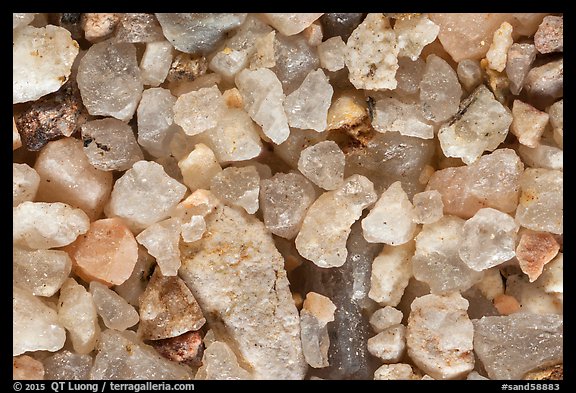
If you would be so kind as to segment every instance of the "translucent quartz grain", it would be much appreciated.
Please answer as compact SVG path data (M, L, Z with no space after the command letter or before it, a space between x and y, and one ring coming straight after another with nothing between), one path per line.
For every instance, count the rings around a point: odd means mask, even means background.
M92 369L90 370L89 379L98 380L148 380L152 379L163 380L189 380L194 378L190 368L168 360L159 355L152 347L143 343L134 332L128 330L120 332L109 329L102 332L97 348L97 352Z
M134 307L127 303L127 301L115 292L99 282L92 281L89 286L89 290L91 294L98 313L107 327L113 329L121 331L126 329L134 325L139 322L139 316Z
M34 249L46 249L65 246L71 243L80 235L88 231L90 224L89 218L82 210L74 208L66 204L58 202L51 203L37 202L24 202L13 208L13 244L22 245Z
M179 161L178 165L182 173L184 183L193 191L197 189L206 189L210 188L211 180L214 176L222 171L222 170L212 150L204 144L198 143L194 148L187 156Z
M310 291L306 296L303 304L303 308L300 313L301 338L304 356L307 362L311 367L318 368L322 368L329 365L328 351L330 344L328 333L327 324L334 321L334 314L336 307L328 297Z
M181 236L184 242L190 243L200 239L205 232L206 228L206 224L204 218L201 216L192 216L188 222L184 222L181 226Z
M259 208L259 204L260 178L258 172L254 166L241 167L243 168L228 167L211 178L211 184L210 188L214 195L222 201L243 208L249 214L254 214Z
M111 116L123 121L128 121L132 118L142 94L143 86L137 59L135 45L128 43L115 43L108 41L92 45L80 61L78 68L77 80L83 103L91 115Z
M397 85L395 75L398 68L398 48L395 34L391 27L388 18L378 13L372 13L367 15L363 22L353 31L347 42L345 61L349 71L350 82L358 89L376 90L385 89L395 89Z
M59 26L48 25L40 28L25 26L13 32L13 104L35 100L47 94L58 90L69 78L72 65L79 51L78 43L72 39L69 31Z
M420 57L413 61L409 58L405 57L398 57L398 63L399 67L396 73L397 87L396 89L401 95L402 93L411 95L418 93L421 80L425 70L426 62Z
M148 254L143 246L138 246L138 258L131 275L124 283L115 286L114 290L130 304L134 306L138 306L140 296L145 290L156 262L154 258Z
M128 226L135 231L139 231L156 222L168 217L172 208L174 208L183 197L186 191L186 187L166 174L161 165L154 162L138 161L115 182L109 203L105 209L107 216L117 216L123 219Z
M412 380L417 378L413 371L411 366L409 364L401 363L397 363L388 365L386 364L378 368L374 373L374 380Z
M474 321L474 351L484 366L488 375L492 379L522 379L527 372L545 365L563 363L563 317L558 315L541 315L530 313L517 313L507 316L500 316L484 317Z
M443 215L443 207L442 196L437 190L429 190L414 195L413 200L414 209L413 212L413 222L421 224L430 224L439 220Z
M316 47L309 45L307 38L303 35L285 36L281 34L275 34L274 47L275 65L271 70L275 73L283 88L284 94L288 95L298 88L309 73L317 69L320 65L320 63Z
M540 139L545 130L549 120L549 115L545 112L540 111L532 106L519 100L514 100L512 108L513 121L510 126L510 131L517 137L519 142L523 145L533 148L537 147L540 143Z
M136 236L136 240L146 248L149 254L156 258L157 263L164 276L176 276L180 265L180 255L179 244L182 222L178 217L174 218L169 218L153 224L146 228Z
M482 279L482 273L475 271L467 266L457 254L462 241L462 232L465 221L457 217L445 214L441 219L432 224L424 224L421 231L416 237L416 250L412 260L412 267L414 276L417 280L427 283L430 287L432 293L445 293L451 291L464 291Z
M410 242L405 244L397 246L385 246L372 263L372 270L370 280L370 289L368 295L371 299L383 306L397 306L401 299L412 275L412 264L411 260L414 253L414 243Z
M70 338L75 352L79 354L88 354L93 351L100 334L100 330L96 308L91 295L83 286L79 284L72 278L68 278L62 286L58 302L58 317L60 321L70 334Z
M285 99L282 86L275 73L265 68L261 68L253 71L245 69L238 74L235 79L236 85L242 96L244 104L244 108L253 120L262 127L264 134L272 140L275 144L279 144L286 140L290 132L288 125L288 121L283 106Z
M554 234L563 234L563 172L557 170L539 169L529 168L525 170L520 179L521 194L515 218L518 224L530 229L537 231L541 231L550 232Z
M372 338L368 339L367 343L368 349L370 353L386 363L394 363L399 361L402 357L406 349L405 336L405 325L398 324L387 328Z
M311 146L307 147L301 151L298 163L298 168L300 172L316 185L326 190L334 190L344 181L345 156L336 143L332 141L323 141Z
M81 209L93 220L99 217L111 193L113 181L113 172L100 170L91 165L84 151L82 142L74 138L64 138L48 143L40 152L35 163L35 169L40 176L40 182L38 190L38 200L49 202L62 202Z
M507 214L491 208L482 208L471 218L464 223L462 230L462 235L461 242L458 253L461 259L473 270L480 271L496 266L508 260L512 259L515 255L515 248L516 234L519 228L513 217Z
M394 182L380 197L369 213L362 221L362 225L364 236L368 242L381 243L392 245L400 245L409 241L413 238L416 227L414 220L414 208L408 197L402 188L401 182Z
M377 334L383 331L388 328L401 323L403 318L403 313L399 310L395 308L390 306L386 306L375 311L370 318L370 324L373 329Z
M457 70L457 74L460 82L466 91L470 91L477 87L482 81L482 70L478 61L470 59L464 59L458 63Z
M225 47L224 49L216 53L210 62L208 67L212 71L221 75L223 79L229 82L233 81L236 74L248 66L249 59L248 58L248 54L246 50L239 51Z
M436 122L442 122L448 119L457 113L462 94L462 90L455 70L443 59L431 53L426 59L426 65L422 79L420 83L420 99L422 107L422 113L426 119Z
M161 88L152 88L144 90L137 111L137 130L138 134L137 138L138 144L155 157L164 157L170 155L170 142L178 127L174 122L174 106L177 99L171 94L169 90Z
M548 111L550 123L553 129L553 139L562 150L563 148L563 100L559 100L549 107Z
M552 61L540 66L531 68L526 77L524 83L524 87L530 98L535 101L541 104L550 104L559 98L563 97L563 58Z
M21 203L27 201L34 201L40 182L40 177L35 169L26 164L21 164L13 163L13 207L17 206Z
M536 282L546 293L549 293L554 295L561 299L563 295L563 253L559 252L555 258L545 266L542 273L538 278Z
M441 127L438 136L442 150L447 157L455 157L460 158L468 165L473 163L481 156L484 151L493 151L505 140L512 118L510 111L494 98L493 94L485 85L480 85L470 96L461 102L458 111L461 115L456 117L455 122L450 122Z
M274 152L278 157L289 165L292 169L298 169L298 163L302 150L319 142L326 140L327 135L324 133L311 132L306 130L292 129L289 136L286 141L279 145L274 146Z
M333 93L333 89L323 71L319 69L309 73L300 86L300 87L287 96L284 102L284 108L290 126L295 128L304 129L313 129L319 132L324 131L327 126L327 115Z
M174 122L180 126L187 135L196 135L216 126L219 118L223 113L226 108L224 100L220 91L216 85L200 89L179 96L174 107Z
M48 351L53 352L58 350L63 347L66 339L66 333L61 322L58 318L57 312L47 305L41 300L27 291L16 286L13 286L13 356L16 356L29 351Z
M74 353L68 350L63 350L43 360L45 371L45 378L48 380L88 380L90 369L92 368L93 360L91 355L82 355Z
M372 182L360 175L353 175L343 181L338 189L324 193L311 205L306 214L300 231L296 238L295 243L299 253L305 258L310 260L320 267L334 267L341 266L345 263L347 254L346 241L350 232L350 227L361 215L363 209L375 202L376 198ZM338 221L331 220L335 216L339 217Z
M202 359L202 365L198 370L195 379L200 380L247 380L252 379L251 375L239 365L236 355L232 350L225 342L216 341L207 346Z
M308 207L313 203L316 195L313 185L302 175L295 173L278 173L269 179L262 179L260 183L260 204L263 214L264 224L272 233L287 239L292 239L297 235Z
M541 143L534 148L532 148L525 146L520 146L518 150L520 156L527 166L533 168L539 168L557 170L563 171L563 162L564 164L563 149L543 143Z
M34 13L13 13L13 29L14 29L28 25L34 18L36 14Z
M517 95L520 93L523 88L524 81L530 69L532 64L536 57L537 51L534 45L529 43L513 43L510 48L507 55L506 74L510 82L510 90L512 94Z
M36 296L50 297L58 291L71 272L72 262L67 253L63 251L53 250L37 250L31 251L24 249L15 247L13 250L13 284L29 291Z
M253 70L259 68L271 68L276 65L275 54L275 38L276 32L272 31L265 35L256 38L254 46L255 52L251 56L249 60L249 68Z
M242 24L246 18L246 13L155 13L156 16L162 28L163 34L172 44L177 49L182 52L195 54L196 53L209 53L226 37L226 33Z
M157 42L163 39L162 31L158 22L153 14L145 13L124 13L120 19L115 34L115 39L120 42L143 43Z
M139 65L143 84L148 85L152 87L156 87L163 83L167 76L172 62L172 45L166 41L147 42L146 48Z
M432 294L419 297L412 302L407 329L407 347L408 355L420 369L435 379L457 379L462 378L474 368L474 358L473 347L474 327L467 314L469 302L456 292L441 296Z
M404 102L392 97L387 97L378 100L372 110L373 112L372 125L376 131L381 132L396 131L403 135L416 137L424 139L432 139L434 136L434 127L427 123L418 106L414 104Z
M136 140L132 127L122 121L112 118L89 121L82 125L81 132L84 145L84 151L91 165L98 169L106 171L113 171L111 170L123 171L128 169L136 162L143 159L143 154Z
M322 13L266 13L262 14L269 24L278 30L282 35L289 36L299 33L312 24L312 23L323 15Z
M440 28L425 15L419 15L409 18L397 19L394 26L394 31L396 35L397 43L399 50L398 55L407 57L414 61L419 57L422 50L425 46L433 42L436 38L439 32Z
M87 282L96 280L108 286L121 284L129 278L137 260L137 244L132 233L123 220L118 218L108 218L92 222L89 230L70 245L66 249L72 259L74 272Z
M336 36L328 39L318 45L318 53L320 61L321 66L328 71L337 71L345 67L344 58L346 45L340 36Z

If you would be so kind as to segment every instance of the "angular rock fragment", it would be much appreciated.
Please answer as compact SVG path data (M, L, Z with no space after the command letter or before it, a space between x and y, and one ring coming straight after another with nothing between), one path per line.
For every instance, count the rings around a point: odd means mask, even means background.
M88 354L93 351L100 334L100 330L96 308L91 295L83 286L79 284L72 278L68 278L61 287L58 302L58 317L60 321L70 334L70 338L75 352L79 354Z
M507 214L491 208L482 208L471 218L464 223L458 253L461 259L472 269L476 271L481 271L498 265L514 257L516 252L514 250L515 246L516 234L519 227L511 216Z
M500 316L484 317L474 321L474 351L483 365L490 379L522 379L527 372L545 365L563 363L563 317L558 315L541 315L530 313L516 313L508 316Z
M171 209L175 207L185 194L186 187L166 174L161 165L154 162L138 161L115 182L109 203L105 209L107 216L117 216L123 219L130 228L138 231L169 216Z
M375 371L374 376L374 380L412 380L417 378L409 364L401 363L397 363L388 365L387 364L383 365Z
M179 244L182 222L179 218L170 218L165 220L152 224L136 236L136 240L146 248L149 254L155 258L161 271L164 276L176 276L180 265L180 255Z
M57 312L26 290L13 285L13 357L29 351L56 351L63 347L66 339L66 333L58 317Z
M394 363L399 361L404 353L406 347L405 340L405 326L400 324L399 324L387 328L368 340L367 345L370 353L386 363Z
M306 148L301 151L298 163L298 168L300 172L316 185L326 190L334 190L338 188L344 179L345 158L344 154L335 142L331 141L323 141Z
M415 299L411 306L411 312L408 320L407 335L407 347L408 355L420 369L435 379L457 379L462 378L474 368L473 340L474 334L474 327L467 314L468 302L458 292L440 296L431 294Z
M216 335L232 345L250 369L250 377L257 379L302 379L306 371L306 366L302 352L300 340L299 318L289 290L281 256L275 248L269 233L261 222L241 211L219 204L214 212L206 216L207 230L202 239L190 244L181 244L182 266L179 272L199 303L211 328L216 330ZM212 344L206 349L205 358L211 353ZM237 300L237 294L242 294L242 301ZM255 347L254 342L260 343Z
M106 171L113 171L111 170L123 171L128 169L136 162L143 159L143 153L138 145L132 129L129 125L117 119L111 118L90 121L82 125L82 138L84 146L84 151L91 165L98 169Z
M346 52L346 45L340 36L336 36L328 39L318 45L318 54L321 66L329 71L337 71L345 67L344 57Z
M109 41L92 45L80 61L78 68L77 80L83 103L91 115L111 116L123 121L128 121L132 118L142 94L143 85L137 61L135 45L127 43L114 43Z
M80 235L88 231L90 224L88 216L81 209L76 209L66 204L58 202L51 203L37 202L30 202L26 201L13 208L13 243L35 249L46 249L64 246L71 243Z
M555 103L549 107L548 111L550 123L553 128L553 136L554 140L561 149L563 149L563 100L560 100Z
M324 38L329 38L339 36L346 42L354 29L361 23L364 18L364 13L324 13L320 19L323 29Z
M249 214L253 214L258 210L259 206L258 198L260 189L260 178L258 172L254 166L241 167L243 168L231 167L227 168L212 177L210 189L218 199L224 202L241 207Z
M210 148L201 143L196 145L193 151L189 153L186 157L179 161L178 164L183 176L183 181L191 190L202 189L206 189L210 188L211 180L214 176L222 171L222 169L218 163L214 154Z
M488 62L488 66L492 69L502 73L507 63L507 54L513 42L512 34L513 26L507 22L503 22L499 28L494 33L492 42L486 54L486 58Z
M520 239L516 248L516 256L523 272L529 276L530 282L534 282L541 274L545 265L556 257L560 247L552 234L544 232L525 231L520 235Z
M416 105L405 103L395 98L388 97L377 101L373 109L372 125L376 131L383 132L396 131L403 135L416 137L424 139L432 139L434 136L434 127L426 122L419 109Z
M299 253L305 258L310 260L320 267L335 267L343 265L347 257L346 240L350 232L350 227L361 215L363 209L375 202L376 198L372 182L360 175L352 175L343 182L338 189L324 193L311 205L306 214L300 231L296 238L295 243ZM334 215L340 218L336 222L331 219Z
M459 62L458 61L457 72L458 78L460 82L464 87L467 92L471 91L479 85L482 81L482 70L478 61L470 59L465 59Z
M298 161L302 150L319 142L326 140L327 135L324 133L311 132L307 130L292 129L289 136L286 141L279 145L274 146L274 153L293 169L298 169Z
M426 60L426 67L420 85L420 98L424 117L435 122L442 122L450 118L458 112L462 90L456 73L452 67L443 59L431 53Z
M521 305L515 297L508 295L504 294L500 294L493 299L494 306L498 311L502 315L509 315L513 313L517 312L521 309Z
M246 13L156 13L156 16L162 28L164 35L172 44L177 50L187 53L207 53L214 49L225 37L229 31L241 25L246 18Z
M544 132L549 120L549 116L546 112L542 112L530 105L519 100L514 100L512 110L513 120L510 126L510 130L518 139L521 144L533 148L537 147L540 143L540 138Z
M411 18L397 19L394 26L394 31L396 35L398 50L398 56L407 57L414 61L419 57L422 50L425 46L433 42L436 38L440 30L439 26L432 22L426 15L419 15Z
M372 271L370 281L370 289L368 296L381 305L392 306L397 306L401 299L408 282L412 275L412 266L411 259L414 254L414 243L410 242L409 243L397 246L385 246L382 251L372 262Z
M81 100L79 91L75 83L71 81L66 84L56 92L39 100L32 103L30 107L23 111L16 120L17 129L20 133L22 141L27 150L34 151L38 151L50 141L63 136L71 136L77 129L83 106Z
M13 357L13 380L43 380L45 373L43 363L27 355L21 355L23 356Z
M208 346L205 351L202 360L202 366L198 370L195 379L200 380L246 380L253 379L250 373L240 366L236 355L229 346L225 342L215 341Z
M312 24L312 23L323 15L322 13L265 13L263 15L270 25L279 31L282 35L289 36L299 33Z
M31 22L32 22L36 14L37 13L13 13L13 30L27 25Z
M333 93L333 89L323 71L319 69L309 73L304 80L298 89L287 96L284 102L284 108L290 126L295 128L304 129L312 129L320 132L325 130L327 126L327 115Z
M431 224L439 220L443 215L443 207L442 196L437 190L429 190L414 195L413 200L414 209L413 212L413 222L420 224Z
M134 325L139 322L139 316L134 307L127 303L127 301L115 292L104 285L96 281L92 281L89 286L89 290L91 294L98 313L106 326L111 329L122 331Z
M196 135L216 126L219 118L223 113L226 108L221 92L216 85L209 88L202 88L196 91L181 95L177 100L174 106L174 122L182 127L184 131L187 135Z
M328 352L330 342L328 334L327 323L334 321L334 314L336 307L329 298L314 292L309 292L306 297L300 315L301 338L303 353L307 363L312 367L317 368L327 367L329 365Z
M560 252L552 261L545 265L542 273L537 279L536 283L543 291L554 295L561 300L563 296L563 253Z
M537 51L534 45L529 43L513 43L510 48L507 55L506 72L508 78L510 82L510 90L512 94L517 95L519 94L523 87L525 79L529 71L532 64L536 57Z
M130 277L123 283L115 286L114 290L130 304L134 306L138 306L140 296L145 290L151 276L154 270L155 263L155 259L147 253L143 246L139 246L138 251L138 259Z
M207 59L203 56L195 55L197 56L192 56L186 53L179 53L174 58L167 75L166 80L171 83L186 82L194 81L205 75L208 69L208 64ZM204 87L210 87L213 83L207 83L207 86L201 86ZM175 95L178 96L182 94L177 94L172 90ZM185 91L189 93L189 90Z
M395 308L390 306L386 306L386 307L379 309L374 312L370 318L370 324L373 329L376 333L382 332L388 328L401 323L403 318L403 313L399 310Z
M45 371L45 378L48 380L87 380L93 363L92 356L77 354L67 350L63 350L43 360Z
M21 203L27 201L34 201L40 182L40 177L35 169L32 168L26 164L21 164L13 163L13 207L17 206Z
M82 210L93 220L99 217L111 193L113 182L112 172L99 170L92 165L84 152L82 142L74 138L67 138L48 143L41 151L36 160L35 169L40 177L37 199L41 201L52 202L63 202Z
M56 250L37 250L31 251L20 248L13 248L13 284L29 291L36 296L50 297L58 291L71 272L72 262L69 256L65 252Z
M96 220L91 224L89 230L66 248L72 259L74 272L87 282L96 280L108 286L121 284L129 278L137 260L137 244L132 233L123 220L118 218Z
M414 61L406 57L398 57L398 63L399 67L396 73L397 86L396 90L400 93L411 95L418 93L420 84L425 70L426 63L420 56Z
M237 87L243 98L244 108L253 120L261 126L265 135L269 137L275 144L279 144L286 140L290 132L288 125L288 121L283 106L285 99L281 83L273 72L265 68L254 70L250 70L244 69L236 76L235 80Z
M79 46L71 37L70 31L58 26L49 25L39 28L28 26L23 27L14 32L13 37L13 104L36 100L41 97L57 90L67 81L70 75L72 65L79 51Z
M150 42L146 44L146 48L139 65L143 84L148 85L155 88L165 81L172 63L172 45L166 41L158 41L156 42Z
M89 379L98 380L147 380L151 379L162 380L188 380L193 378L190 368L178 364L162 357L151 347L141 342L133 331L118 332L110 329L102 332L97 348L98 352L95 358L93 367L90 372Z
M156 269L144 293L140 298L139 306L140 316L139 332L145 340L155 340L175 337L187 332L200 329L206 321L196 300L184 281L177 276L164 276L159 269Z
M120 15L113 13L83 13L82 15L81 24L84 31L84 37L90 42L97 42L103 40L112 34L115 30L120 19Z
M394 183L383 193L369 213L362 221L362 227L364 232L364 236L368 242L381 243L392 245L400 245L409 241L413 238L416 227L414 220L414 208L408 197L402 188L402 185L400 181Z
M430 286L432 293L443 293L451 291L465 291L482 278L482 273L474 271L459 258L458 251L461 244L464 220L450 215L444 215L441 219L432 224L424 224L421 231L416 237L416 250L412 259L413 273L416 279L426 283Z
M205 232L206 228L205 219L201 216L192 216L189 222L183 223L181 226L181 234L182 238L185 242L190 243L200 239Z
M563 52L563 16L545 16L534 36L534 41L537 51L543 54L555 52Z
M563 171L563 162L564 164L563 150L557 147L542 143L541 143L534 148L530 148L526 146L519 146L519 152L520 156L527 165L532 168L542 168Z
M275 36L276 32L273 31L257 38L256 38L254 46L255 52L250 56L249 63L249 68L252 70L260 68L271 68L275 67L276 63L275 56Z
M316 193L311 183L301 175L296 173L278 173L269 179L262 179L260 183L260 204L263 214L264 223L267 229L274 234L290 240L295 237L298 233L305 215L308 208L314 201Z
M151 154L156 157L162 157L170 155L169 145L172 137L178 128L174 123L174 113L173 109L176 99L167 89L159 88L152 88L144 91L137 110L138 138L138 143L143 147Z
M505 139L512 120L509 110L497 101L487 87L481 85L467 98L461 102L458 112L452 121L441 127L438 136L444 154L448 157L459 157L467 164L471 164L477 160L485 150L494 151Z
M249 60L247 50L239 51L225 47L224 49L216 53L209 64L209 69L216 73L221 75L226 81L232 82L236 74L248 66Z
M537 231L549 232L555 234L563 234L563 172L557 170L539 169L527 168L520 178L521 194L519 204L515 216L517 223L527 228Z
M347 42L347 48L345 62L348 68L350 82L358 89L376 90L389 89L395 89L397 85L395 76L398 65L397 55L399 51L395 34L390 25L388 18L382 14L372 13L367 15L363 22L353 31Z
M491 301L495 299L498 296L504 294L504 284L502 276L498 267L496 267L491 269L487 269L484 273L482 280L475 285L475 286L485 298Z
M306 76L320 66L320 63L316 47L310 45L306 37L302 35L286 36L279 34L275 36L274 47L275 64L272 70L275 73L283 88L284 94L290 94L301 85Z
M160 355L169 360L177 362L194 367L201 366L204 347L201 334L197 331L190 331L179 336L165 339L150 341L149 343Z

